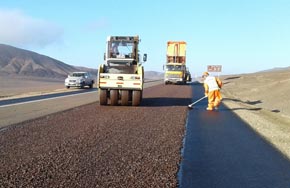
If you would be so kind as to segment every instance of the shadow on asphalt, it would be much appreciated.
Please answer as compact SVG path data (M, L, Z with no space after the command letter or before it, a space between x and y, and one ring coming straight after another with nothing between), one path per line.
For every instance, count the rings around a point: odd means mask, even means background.
M189 98L143 98L140 106L154 107L171 106L186 106L190 104L191 103L191 99Z
M245 104L252 105L261 104L262 102L261 100L251 101L244 101L237 99L225 98L224 97L222 101L228 101L239 102ZM245 110L254 111L258 111L262 110L262 108L256 107L250 108L252 107L248 107L246 108L229 108L228 110L232 111L239 110ZM275 112L277 113L276 110Z
M224 80L228 80L239 79L241 77L239 76L232 76L234 77L229 77L224 79Z
M260 104L263 102L260 100L252 101L246 100L248 101L243 101L239 99L224 98L222 99L226 101L228 100L229 101L240 102L246 104L253 105Z
M231 111L242 110L255 111L259 111L263 109L261 108L230 108L228 109L223 109L223 111Z

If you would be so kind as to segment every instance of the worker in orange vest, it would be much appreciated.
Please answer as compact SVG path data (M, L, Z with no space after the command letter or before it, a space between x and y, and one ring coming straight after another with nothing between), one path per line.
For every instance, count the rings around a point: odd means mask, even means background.
M220 92L221 86L222 88L222 83L220 79L213 76L210 76L208 72L204 72L202 77L204 78L204 84L205 94L208 98L208 108L207 106L206 110L211 110L215 109L217 110L220 103L222 99L222 97Z

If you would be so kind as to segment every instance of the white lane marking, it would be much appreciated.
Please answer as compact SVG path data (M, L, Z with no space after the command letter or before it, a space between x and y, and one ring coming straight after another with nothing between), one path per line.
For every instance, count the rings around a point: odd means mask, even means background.
M68 97L77 95L88 94L94 92L98 92L96 91L88 91L90 92L79 93L68 95L55 97L42 99L35 100L23 102L11 104L5 105L0 106L0 108L8 107L13 106L24 104L36 102L38 102L54 99Z

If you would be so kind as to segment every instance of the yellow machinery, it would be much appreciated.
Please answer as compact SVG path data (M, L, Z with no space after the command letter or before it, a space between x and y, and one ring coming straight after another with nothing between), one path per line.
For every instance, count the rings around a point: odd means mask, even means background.
M106 54L105 52L104 58L105 62L99 66L98 75L99 100L101 105L105 105L109 104L113 106L120 104L123 106L131 105L133 106L137 106L140 104L142 97L144 78L144 69L139 59L138 46L140 41L138 36L109 36L107 39ZM147 59L147 54L144 54L143 59L144 63Z
M164 79L164 83L167 84L171 83L176 84L186 84L187 80L189 80L190 74L186 67L186 42L182 41L168 41L167 44L167 52L165 70Z

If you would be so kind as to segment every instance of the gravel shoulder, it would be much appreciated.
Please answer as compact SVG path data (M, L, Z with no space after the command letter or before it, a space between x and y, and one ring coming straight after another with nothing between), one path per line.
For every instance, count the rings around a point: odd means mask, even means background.
M290 159L290 115L290 98L289 94L290 88L290 71L283 71L251 74L239 75L223 77L224 86L222 90L223 98L223 103L231 109L246 122L249 124L252 129L262 136L287 157Z

